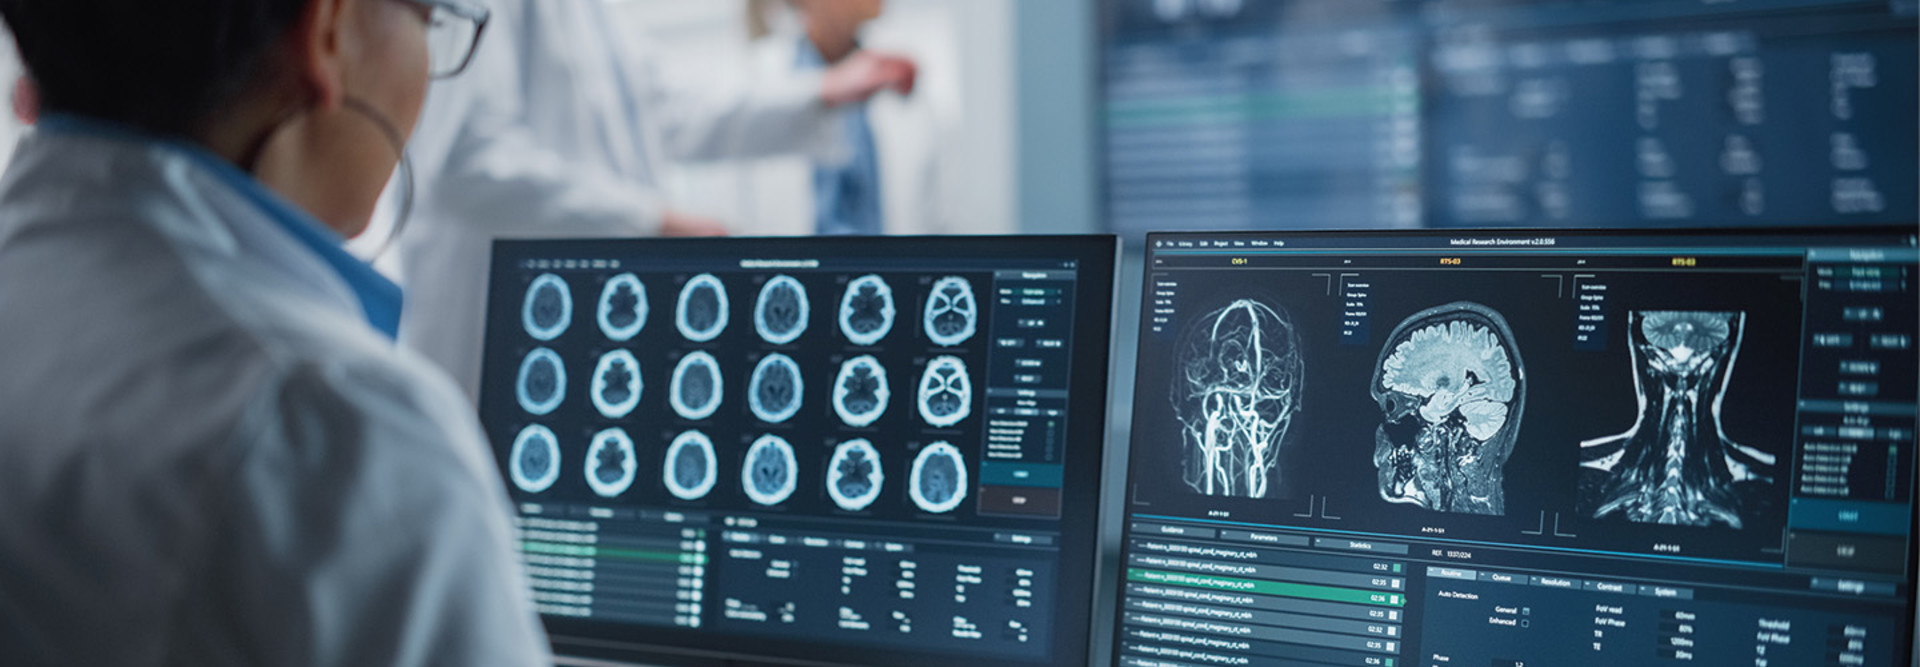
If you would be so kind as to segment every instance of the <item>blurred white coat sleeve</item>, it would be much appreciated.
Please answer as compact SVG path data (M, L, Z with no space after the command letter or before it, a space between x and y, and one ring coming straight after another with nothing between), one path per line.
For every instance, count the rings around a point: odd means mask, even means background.
M732 160L795 155L830 161L845 160L844 114L821 101L821 72L791 72L781 77L757 77L749 81L713 79L696 82L674 80L661 71L660 60L643 47L630 47L625 50L629 86L640 95L642 108L668 158L685 162Z

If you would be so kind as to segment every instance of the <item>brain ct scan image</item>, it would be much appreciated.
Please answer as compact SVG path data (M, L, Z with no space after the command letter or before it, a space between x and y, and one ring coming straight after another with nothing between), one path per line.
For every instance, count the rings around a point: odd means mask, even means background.
M523 304L522 315L524 329L534 339L542 341L552 341L566 330L572 319L572 298L567 284L555 274L545 273L535 278L528 288Z
M708 342L719 336L727 327L729 319L729 300L724 286L718 278L711 274L700 274L687 282L681 291L676 311L676 326L683 337L692 342Z
M800 409L802 401L802 380L799 367L791 358L783 354L774 353L762 358L752 373L748 395L750 409L757 418L767 423L781 423L791 418Z
M879 454L867 439L854 439L842 443L836 448L830 461L827 479L828 494L840 508L849 511L859 511L868 507L880 494L884 479Z
M747 496L756 503L763 506L774 506L786 501L797 488L797 463L793 448L784 438L769 434L757 439L747 451L742 471L742 487Z
M923 373L918 390L918 406L920 415L931 427L942 428L953 426L969 416L972 402L971 385L964 362L956 356L940 356L929 363Z
M1582 509L1597 519L1620 516L1631 522L1677 525L1743 528L1743 489L1771 485L1777 457L1726 437L1721 408L1744 334L1745 312L1633 311L1629 320L1629 350L1640 412L1624 433L1582 442Z
M649 306L645 287L633 273L624 273L611 278L602 290L597 311L597 322L603 334L612 341L623 342L630 340L644 327L649 311Z
M705 497L715 486L717 479L717 459L712 442L703 432L690 430L682 433L673 440L666 453L663 480L670 493L682 500L698 500Z
M516 437L509 456L509 471L511 479L517 487L528 493L540 493L550 488L560 475L561 462L557 439L551 430L544 426L535 424L525 427Z
M1244 298L1194 320L1184 331L1176 349L1170 398L1182 432L1183 481L1191 490L1202 495L1265 498L1278 494L1273 482L1287 433L1301 402L1304 365L1299 336L1286 311Z
M564 399L566 380L565 369L558 354L547 348L536 348L527 355L520 365L516 383L516 397L523 410L532 415L545 415L551 413Z
M842 364L834 385L833 396L833 406L837 414L846 425L857 428L866 427L878 419L886 410L890 397L886 372L875 357L867 354L848 360Z
M877 343L889 333L893 325L896 312L891 288L886 281L877 275L869 274L856 279L849 283L841 301L838 320L841 331L852 344L860 346L871 346Z
M947 513L958 507L966 495L968 481L965 463L958 449L945 441L934 443L921 451L914 461L909 478L909 492L913 501L921 510L931 513Z
M767 282L760 291L754 313L756 330L763 340L773 345L783 345L791 342L803 334L808 325L810 309L804 285L788 275L779 275Z
M671 379L669 402L674 411L684 419L698 421L712 416L721 404L723 395L723 383L718 363L712 355L703 351L696 351L681 358L676 366Z
M958 277L947 277L939 280L933 286L926 303L923 320L925 332L934 343L941 346L956 346L970 339L976 332L978 309L971 285L966 279Z
M623 429L609 428L594 435L586 459L585 472L589 487L600 496L608 498L619 496L631 487L638 466L633 442Z
M626 417L638 405L643 389L639 363L628 350L617 349L602 356L597 364L592 381L591 401L600 414L609 419L620 419Z
M1415 505L1436 511L1504 516L1503 470L1516 441L1523 413L1526 385L1524 369L1512 332L1502 314L1477 303L1457 302L1418 312L1398 325L1381 351L1370 390L1384 418L1376 433L1375 463L1380 496L1388 502Z

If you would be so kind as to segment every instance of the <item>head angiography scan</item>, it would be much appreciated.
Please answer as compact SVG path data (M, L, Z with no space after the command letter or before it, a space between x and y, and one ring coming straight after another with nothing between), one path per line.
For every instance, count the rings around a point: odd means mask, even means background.
M1370 390L1383 415L1377 431L1374 458L1381 498L1392 503L1412 504L1436 511L1504 516L1503 471L1515 443L1523 413L1526 383L1522 361L1510 328L1502 314L1477 303L1457 302L1420 311L1402 322L1392 333L1378 358Z
M643 389L639 364L632 354L624 349L616 349L602 356L596 367L592 381L591 401L601 415L610 419L624 418L638 405Z
M921 510L931 513L947 513L958 507L966 496L968 480L965 464L958 449L948 442L936 442L921 450L914 462L909 476L909 494L914 502Z
M827 478L827 488L829 495L839 507L848 511L857 511L865 509L879 496L884 480L879 454L867 439L855 439L840 443L830 460Z
M748 497L759 505L772 506L786 501L797 488L797 463L793 448L785 439L768 433L757 439L747 451L742 471L742 487Z
M618 496L630 488L638 466L633 442L623 429L609 428L594 435L587 456L585 471L589 486L597 495L610 498Z
M516 438L509 455L509 475L516 486L527 493L539 493L548 489L559 478L561 463L557 439L551 430L539 424L533 424L524 428Z
M677 364L671 379L669 402L674 411L685 420L702 420L711 416L721 404L723 395L723 384L717 360L709 352L697 351L684 356Z
M1206 495L1265 498L1277 491L1272 484L1287 431L1300 405L1304 367L1298 334L1285 311L1245 298L1196 319L1184 332L1176 350L1170 399L1182 431L1183 481L1195 492Z
M610 340L622 342L632 339L644 326L649 310L647 294L644 286L633 273L623 273L610 279L603 288L597 310L597 322L603 334Z
M1634 423L1624 433L1582 442L1582 507L1595 518L1622 517L1632 522L1678 525L1743 527L1742 486L1771 484L1776 456L1734 441L1725 434L1721 408L1740 347L1746 315L1740 312L1675 311L1637 311L1630 313L1628 337L1638 412Z
M545 415L551 413L564 399L566 380L565 369L558 354L545 347L532 350L523 360L519 368L515 388L516 397L523 410L534 415Z
M846 425L857 428L869 426L885 412L891 395L885 370L876 358L870 355L863 355L846 361L842 364L834 385L833 404L835 411Z
M810 312L805 286L791 276L779 275L767 282L760 291L754 313L756 331L766 342L777 345L784 345L798 338L807 329Z
M673 440L666 453L662 479L671 494L683 500L698 500L706 496L714 487L718 477L717 459L712 442L703 432L690 430L682 433Z
M676 310L676 326L683 337L692 342L707 342L717 337L726 329L729 319L729 300L723 283L712 274L700 274L688 281L682 288Z
M943 428L955 425L969 416L972 402L972 389L966 366L962 360L953 356L941 356L931 361L923 372L918 391L918 406L920 415L928 424L937 428Z
M869 274L858 278L849 283L841 300L838 319L841 331L852 344L862 346L873 346L890 332L896 315L892 290L886 281L878 275Z
M942 346L954 346L964 342L974 335L977 325L978 308L971 285L966 279L950 276L939 280L933 286L926 303L923 319L926 334L935 343Z
M803 394L800 369L796 362L786 355L775 353L762 358L756 366L750 379L748 395L750 409L757 418L768 423L779 423L787 421L801 408Z
M538 340L549 341L557 337L567 329L572 317L572 298L567 284L555 274L548 273L539 275L531 282L524 299L522 313L523 326L528 335Z

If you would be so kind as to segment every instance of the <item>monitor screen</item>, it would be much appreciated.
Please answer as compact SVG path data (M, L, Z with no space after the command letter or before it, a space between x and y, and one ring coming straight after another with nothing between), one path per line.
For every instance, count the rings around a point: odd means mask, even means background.
M518 514L519 542L536 602L560 653L577 657L658 663L790 662L855 665L1063 664L1087 661L1110 336L1115 239L1092 237L499 241L494 247L480 412Z
M1904 223L1920 214L1920 138L1913 119L1920 106L1920 3L1913 0L1102 0L1101 46L1105 200L1111 227L1134 243L1150 230L1316 228L1334 220L1346 227L1783 225Z
M1130 667L1225 665L1519 666L1524 665L1907 665L1913 642L1916 415L1916 227L1773 231L1178 233L1149 235L1127 495L1115 639L1116 663Z

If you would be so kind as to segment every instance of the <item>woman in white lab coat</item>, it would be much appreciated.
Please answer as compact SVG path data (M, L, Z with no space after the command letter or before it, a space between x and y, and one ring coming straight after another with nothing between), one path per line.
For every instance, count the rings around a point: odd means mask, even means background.
M213 1L5 0L0 6L39 90L42 114L0 183L0 546L0 664L30 666L541 665L549 659L515 551L507 499L470 409L444 375L393 345L399 290L339 248L342 238L362 231L418 113L429 74L456 72L484 17L445 0L293 0Z

